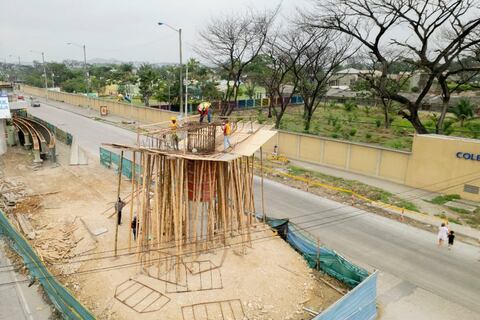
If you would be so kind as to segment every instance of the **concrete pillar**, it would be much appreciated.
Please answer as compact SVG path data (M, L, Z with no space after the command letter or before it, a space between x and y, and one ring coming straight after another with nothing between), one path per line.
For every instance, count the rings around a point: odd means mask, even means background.
M6 125L6 120L4 119L0 119L0 155L2 155L6 153L7 151L7 144Z
M56 163L56 148L54 147L50 149L50 157L52 162Z
M31 150L32 143L30 141L30 135L27 133L28 134L24 135L25 142L24 145L25 149L29 150L30 148Z
M33 151L34 157L34 158L33 162L36 163L42 163L43 161L40 156L40 152L39 150L35 150Z
M16 144L16 131L14 126L7 126L7 140L8 146L15 146Z

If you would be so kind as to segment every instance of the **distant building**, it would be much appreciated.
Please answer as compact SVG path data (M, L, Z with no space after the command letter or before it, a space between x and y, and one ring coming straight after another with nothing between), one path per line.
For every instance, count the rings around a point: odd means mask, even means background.
M360 80L373 76L380 76L381 72L377 71L367 70L361 70L353 68L346 68L348 69L341 70L335 73L331 78L329 82L329 86L332 87L344 88L347 87L352 88L355 83Z

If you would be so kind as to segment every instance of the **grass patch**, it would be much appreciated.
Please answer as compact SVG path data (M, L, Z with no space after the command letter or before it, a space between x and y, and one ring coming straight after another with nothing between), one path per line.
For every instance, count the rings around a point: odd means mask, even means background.
M462 221L459 220L454 218L449 218L448 221L454 223L461 225L463 224Z
M442 214L436 214L434 215L442 219L447 219L447 216L445 214L441 213Z
M440 205L442 205L450 201L458 199L461 199L460 195L456 194L451 194L447 195L444 195L438 196L429 201L428 202Z
M471 212L467 210L461 208L453 207L448 206L449 209L455 212L462 214L471 214Z
M287 168L290 174L311 179L315 181L336 187L349 190L375 201L380 201L384 203L393 205L413 211L420 212L416 205L409 201L402 199L387 191L360 182L355 180L349 180L331 176L315 171L296 166L290 165ZM344 194L350 195L349 191Z

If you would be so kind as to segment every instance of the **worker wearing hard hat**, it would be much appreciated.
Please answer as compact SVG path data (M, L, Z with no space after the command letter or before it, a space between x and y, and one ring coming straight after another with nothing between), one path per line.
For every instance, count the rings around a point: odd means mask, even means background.
M180 149L179 148L178 146L179 140L177 133L177 126L178 128L177 118L175 117L171 117L170 120L171 137L172 141L172 147L176 150Z

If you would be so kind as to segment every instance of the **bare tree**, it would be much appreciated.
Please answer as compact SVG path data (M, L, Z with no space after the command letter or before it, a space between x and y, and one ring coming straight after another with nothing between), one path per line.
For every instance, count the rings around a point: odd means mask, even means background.
M442 81L446 84L448 80L453 74L461 72L458 68L454 71L450 70L453 62L480 43L480 38L472 36L479 30L480 25L479 2L475 0L312 0L318 8L314 14L304 14L310 18L310 25L323 29L335 30L351 36L359 42L368 53L375 58L378 69L381 73L375 87L379 95L400 103L404 106L398 113L410 121L418 133L428 133L419 117L419 111L427 94L437 80L442 88ZM399 92L388 92L387 88L389 68L391 61L385 52L395 48L404 53L404 59L410 63L419 71L425 74L426 78L419 89L419 94L415 99ZM439 118L441 126L448 108L444 107ZM444 105L448 106L449 95L443 91Z
M279 128L281 121L290 102L293 96L297 91L299 77L295 77L295 73L299 73L306 66L307 59L300 60L305 51L309 48L318 36L317 32L307 32L303 29L295 26L286 26L270 36L262 52L267 62L265 71L261 77L262 83L266 88L269 98L270 103L269 108L275 116L275 127Z
M236 105L241 79L246 67L257 57L265 43L273 22L278 12L279 7L272 11L258 12L250 10L240 14L223 15L222 17L213 18L203 31L200 31L201 45L196 49L197 53L214 65L224 71L227 75L227 88L223 98L222 108L221 113L228 116Z
M343 35L329 30L320 30L315 37L314 41L304 50L300 56L298 63L294 65L293 72L298 84L298 91L304 100L304 127L305 131L309 131L312 117L314 113L320 104L322 98L327 91L329 82L336 69L356 51L350 47L351 40ZM306 32L315 34L315 30L311 30L307 29Z

